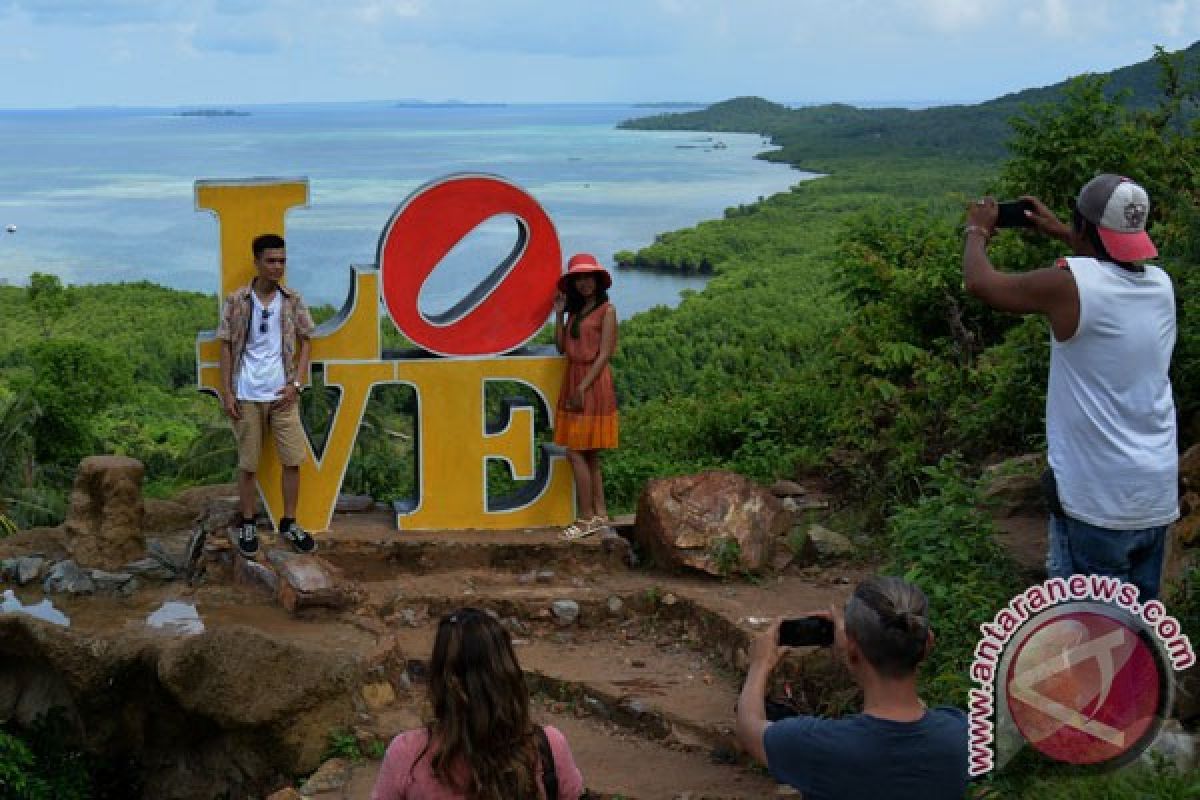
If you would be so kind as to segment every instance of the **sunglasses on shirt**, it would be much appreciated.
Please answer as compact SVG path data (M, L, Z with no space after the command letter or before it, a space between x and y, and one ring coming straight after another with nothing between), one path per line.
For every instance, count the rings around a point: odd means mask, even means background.
M261 312L262 314L262 320L259 326L259 332L265 334L268 330L268 321L271 315L271 311L264 307Z

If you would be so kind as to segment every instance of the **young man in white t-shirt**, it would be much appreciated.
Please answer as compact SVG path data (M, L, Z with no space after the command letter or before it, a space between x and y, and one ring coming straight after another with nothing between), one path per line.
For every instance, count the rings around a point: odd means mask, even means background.
M1077 573L1112 575L1138 586L1143 602L1159 595L1167 526L1178 517L1178 458L1175 411L1168 371L1176 336L1175 303L1171 279L1160 267L1141 263L1158 255L1145 230L1150 208L1148 195L1141 186L1119 175L1103 174L1086 183L1077 197L1072 226L1065 225L1040 201L1030 196L1026 216L1033 228L1070 246L1075 256L1059 259L1054 267L1019 273L998 272L992 265L985 250L998 222L998 204L990 197L978 201L969 208L963 267L966 290L997 310L1045 315L1051 330L1051 362L1046 404L1049 475L1055 488L1049 527L1048 573L1057 578Z
M259 549L255 519L257 470L264 434L271 432L281 460L284 512L278 531L298 552L313 553L317 544L295 521L299 487L299 468L307 453L307 438L297 409L302 377L309 373L310 337L315 325L299 293L282 285L286 264L286 245L281 236L265 233L254 240L252 247L256 276L249 285L233 292L224 302L217 337L221 342L221 396L223 409L232 422L238 448L241 521L233 533L240 554L251 559Z

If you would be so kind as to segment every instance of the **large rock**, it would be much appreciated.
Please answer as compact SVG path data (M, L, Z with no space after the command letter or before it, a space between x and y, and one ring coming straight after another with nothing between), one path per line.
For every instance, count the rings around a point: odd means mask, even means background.
M634 533L660 565L697 569L715 575L724 575L731 571L756 571L768 566L774 541L790 527L791 515L785 511L776 497L747 478L732 472L713 471L700 474L655 480L648 483L639 500Z
M65 526L67 547L77 564L114 571L140 557L145 551L143 532L144 506L141 491L144 468L140 461L120 456L92 456L83 460L79 467L70 499L70 506Z
M1036 453L1014 458L988 468L983 473L983 498L998 517L1009 517L1019 514L1047 514L1040 476L1044 466L1044 458Z
M113 763L131 764L141 791L126 796L162 800L210 800L215 797L262 797L293 776L308 773L320 766L331 730L349 728L357 721L358 688L372 671L386 666L335 648L299 644L244 627L228 627L184 637L126 633L95 636L14 614L0 615L0 718L23 728L53 707L61 708L69 729L81 735L87 751Z
M352 606L358 598L357 586L345 579L340 569L317 556L296 554L280 550L271 550L268 554L268 561L278 575L278 600L288 611L295 613L306 608L319 607L342 609Z
M145 531L151 533L165 533L188 529L196 517L197 513L187 506L177 502L148 497L144 502L144 512L143 526Z
M834 560L854 554L854 544L845 536L818 524L811 524L805 532L806 540L806 549L811 546L811 551L818 560Z
M1179 470L1179 480L1186 491L1200 491L1200 444L1194 444L1180 457Z

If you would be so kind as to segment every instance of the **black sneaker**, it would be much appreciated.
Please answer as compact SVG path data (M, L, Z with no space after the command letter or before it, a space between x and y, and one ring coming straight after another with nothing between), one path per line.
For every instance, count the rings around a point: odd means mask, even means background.
M259 550L259 544L256 524L252 522L244 523L237 524L232 530L235 545L242 556L248 558L253 558Z
M295 522L291 521L281 528L280 533L280 537L289 543L296 552L304 554L314 553L317 547L315 540Z

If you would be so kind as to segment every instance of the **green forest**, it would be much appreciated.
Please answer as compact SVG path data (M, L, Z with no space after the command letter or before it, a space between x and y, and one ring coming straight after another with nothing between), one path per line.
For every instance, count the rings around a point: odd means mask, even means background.
M926 701L965 704L967 665L979 628L1023 583L997 544L976 483L982 465L1044 447L1043 409L1048 351L1045 323L991 311L962 291L961 275L963 206L985 192L1005 199L1034 193L1062 216L1078 187L1098 171L1130 175L1146 186L1153 200L1151 231L1175 284L1179 307L1173 379L1184 447L1200 439L1200 128L1195 113L1200 95L1200 45L1106 75L1094 75L980 104L915 111L826 106L793 110L758 98L738 98L698 112L659 115L625 123L629 128L756 132L770 138L776 148L761 156L823 174L773 197L727 210L723 218L664 235L642 251L617 254L620 267L712 272L710 284L673 309L659 308L623 321L614 369L622 408L622 447L605 461L606 484L615 511L632 509L646 480L721 466L763 480L820 475L872 543L872 558L886 570L916 580L930 595L939 644L923 676ZM217 298L145 284L64 286L52 275L36 275L28 287L0 287L0 523L7 530L56 523L78 458L99 451L133 455L146 463L150 493L232 478L232 442L214 400L195 391L194 333L215 327ZM393 433L411 434L411 393L388 389L375 396L344 489L393 500L412 492L411 440ZM1049 777L1023 765L989 781L978 796L1096 797L1096 779ZM1048 265L1059 253L1049 243L1010 232L994 238L990 255L1011 271ZM1200 574L1193 570L1167 594L1187 631L1200 632ZM305 419L318 437L330 410L328 392L306 392ZM1194 796L1194 779L1161 773L1155 797ZM1113 797L1144 796L1132 783Z

